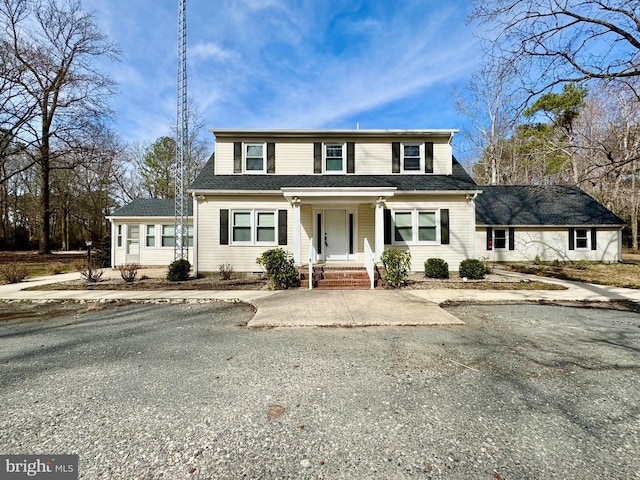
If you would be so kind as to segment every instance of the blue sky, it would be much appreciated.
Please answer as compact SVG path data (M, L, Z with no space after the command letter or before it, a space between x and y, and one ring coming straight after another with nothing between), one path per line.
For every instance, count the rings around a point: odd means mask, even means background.
M470 5L465 0L379 0L369 1L347 0L187 0L188 93L200 109L206 128L355 128L358 122L361 128L462 128L466 120L455 109L454 89L462 89L478 63L478 41L465 21ZM176 111L176 57L178 0L83 0L84 8L95 12L98 25L122 50L121 61L105 66L121 91L112 103L116 112L117 130L125 141L150 141L169 133Z

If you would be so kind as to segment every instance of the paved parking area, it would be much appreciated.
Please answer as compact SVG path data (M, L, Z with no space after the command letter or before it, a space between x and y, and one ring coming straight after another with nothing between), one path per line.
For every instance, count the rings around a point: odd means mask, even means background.
M630 311L523 304L460 305L446 308L466 324L462 326L274 329L247 329L254 310L248 305L221 303L193 304L144 304L102 306L94 311L62 314L53 318L17 318L0 324L0 452L4 454L37 453L79 453L81 479L215 478L220 479L254 478L535 479L640 478L640 405L640 314Z

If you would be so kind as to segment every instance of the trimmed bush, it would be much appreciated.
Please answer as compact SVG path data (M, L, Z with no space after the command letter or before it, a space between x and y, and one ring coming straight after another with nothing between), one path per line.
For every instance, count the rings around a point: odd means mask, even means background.
M465 259L460 264L459 271L460 277L461 277L473 280L483 279L485 276L486 268L482 261L475 259Z
M385 249L381 256L381 261L382 261L386 271L386 281L387 285L393 288L397 288L406 283L408 276L408 272L410 268L410 262L411 256L410 252L394 249Z
M189 273L191 266L188 260L184 259L179 259L174 261L169 265L166 279L170 281L186 281L189 277Z
M269 289L287 289L291 287L299 286L300 282L299 273L295 267L295 263L291 255L287 254L282 248L276 248L264 252L261 256L256 259L256 262L264 268L269 278Z
M438 258L430 258L425 261L424 266L425 276L430 278L439 279L449 279L449 271L447 262L442 259Z

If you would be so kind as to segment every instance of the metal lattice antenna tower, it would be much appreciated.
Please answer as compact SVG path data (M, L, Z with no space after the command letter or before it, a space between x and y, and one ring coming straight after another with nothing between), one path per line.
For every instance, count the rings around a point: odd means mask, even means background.
M174 259L188 259L188 227L187 222L188 210L188 204L186 196L186 179L185 164L188 146L187 89L186 54L186 0L179 0L178 45L177 94L176 154L175 193L175 230Z

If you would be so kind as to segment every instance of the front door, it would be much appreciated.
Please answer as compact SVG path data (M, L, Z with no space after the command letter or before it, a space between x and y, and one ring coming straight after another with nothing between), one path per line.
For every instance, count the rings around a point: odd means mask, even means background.
M327 261L338 260L347 260L347 245L346 210L324 210L324 232L325 258Z
M126 263L140 263L140 225L133 225L129 224L127 229L128 235L126 246Z

